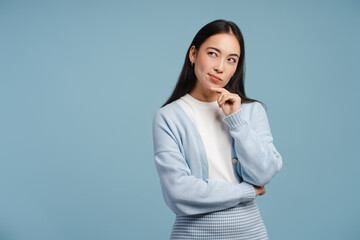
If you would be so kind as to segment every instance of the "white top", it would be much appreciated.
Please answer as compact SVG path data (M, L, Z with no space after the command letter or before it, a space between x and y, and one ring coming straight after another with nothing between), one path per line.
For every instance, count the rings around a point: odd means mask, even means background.
M188 115L196 127L203 141L209 165L209 178L213 180L239 183L235 176L231 160L232 159L231 138L229 126L222 120L225 116L217 101L211 102L205 102L197 100L188 93L176 101Z

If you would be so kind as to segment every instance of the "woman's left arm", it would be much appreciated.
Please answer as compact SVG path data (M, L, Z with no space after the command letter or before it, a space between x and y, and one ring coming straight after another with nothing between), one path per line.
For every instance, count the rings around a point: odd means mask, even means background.
M266 112L262 104L258 102L254 102L254 108L248 122L244 117L244 113L241 104L241 98L236 94L228 92L225 88L212 88L212 90L218 94L218 103L226 116L224 120L228 125L230 129L230 133L234 140L234 148L240 164L241 175L244 180L245 181L257 186L263 186L270 182L270 181L282 167L282 158L276 149L273 143L273 139L270 128Z
M282 167L282 158L276 149L273 143L273 139L265 110L261 103L255 102L255 104L252 115L250 117L250 123L243 117L244 113L242 108L235 112L225 117L224 120L229 126L231 135L234 139L234 145L235 151L241 166L241 173L243 180L258 186L263 186L269 183L270 181Z

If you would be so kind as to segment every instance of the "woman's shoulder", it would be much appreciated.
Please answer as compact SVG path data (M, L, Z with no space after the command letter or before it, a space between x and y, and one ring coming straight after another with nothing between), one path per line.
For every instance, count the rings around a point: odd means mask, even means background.
M155 112L153 119L153 129L159 130L163 131L164 130L172 132L174 134L181 134L183 133L185 129L192 129L192 125L191 120L187 117L186 113L177 102L172 102L162 107Z
M260 102L256 101L254 102L246 103L242 104L242 109L244 118L249 121L252 122L256 122L265 118L267 118L267 114L264 105Z
M243 112L244 111L250 114L255 113L260 111L264 111L265 109L262 103L261 103L257 101L253 101L255 102L243 103L241 104L241 108L243 108Z
M176 122L181 121L181 120L184 116L185 112L184 111L176 101L174 101L162 107L155 111L154 116L154 121L156 121L162 119L162 120Z
M171 116L175 114L178 110L178 104L174 101L156 110L155 115L164 115L168 116L167 115Z

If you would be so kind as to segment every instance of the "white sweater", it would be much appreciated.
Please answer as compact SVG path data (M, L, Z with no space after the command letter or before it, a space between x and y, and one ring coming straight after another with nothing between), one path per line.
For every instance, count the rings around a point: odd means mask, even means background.
M228 182L239 183L239 182L235 176L231 160L232 151L231 142L231 137L229 127L223 120L225 116L221 108L220 109L217 101L211 102L205 102L197 100L189 94L187 94L175 101L180 105L190 118L199 132L200 135L204 144L209 168L209 179Z

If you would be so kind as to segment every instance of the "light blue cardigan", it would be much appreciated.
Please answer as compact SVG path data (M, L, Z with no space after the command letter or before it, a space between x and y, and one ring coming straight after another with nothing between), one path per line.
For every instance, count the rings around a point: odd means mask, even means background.
M255 192L252 185L263 186L267 184L282 167L282 158L273 144L273 139L265 110L261 104L257 102L243 104L240 110L224 118L230 129L233 149L232 154L232 161L235 175L240 183L236 183L215 181L208 178L208 164L205 149L200 135L192 121L178 103L174 101L156 111L153 121L153 137L155 162L159 177L165 202L176 215L189 215L205 213L224 209L235 206L242 202L255 200Z

